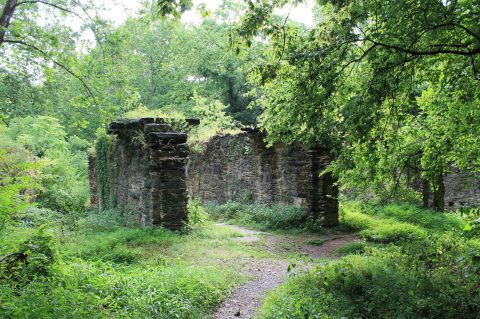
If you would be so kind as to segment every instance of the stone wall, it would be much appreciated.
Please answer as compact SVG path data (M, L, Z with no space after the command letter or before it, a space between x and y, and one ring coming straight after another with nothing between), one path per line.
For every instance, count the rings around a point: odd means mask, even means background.
M299 143L291 145L276 144L270 148L266 146L260 133L256 132L244 132L238 135L218 136L213 138L205 144L205 150L200 154L189 154L186 133L172 132L172 128L161 119L145 118L129 120L117 121L110 124L108 132L113 137L106 154L100 154L102 158L106 158L106 181L100 182L98 165L100 156L90 158L91 203L101 209L112 208L131 213L142 225L161 225L174 229L181 228L187 221L187 188L190 195L205 202L223 203L229 200L247 200L260 203L289 204L304 208L307 214L316 219L326 226L338 225L338 192L331 174L321 174L331 160L330 154L324 149L308 149ZM199 124L195 120L190 120L190 124Z
M105 199L98 195L99 189L98 172L95 172L95 165L91 164L91 177L92 205L98 204L102 209L108 206L133 214L142 225L161 225L173 229L180 229L187 221L187 195L185 179L185 172L188 153L187 134L172 131L172 127L161 119L143 118L113 122L109 125L108 133L114 136L108 151L108 193ZM101 201L109 202L109 206Z
M338 190L331 174L321 174L332 160L328 151L320 148L308 149L299 143L290 145L276 144L271 147L266 147L262 134L253 130L235 135L217 136L207 142L202 153L188 154L187 134L172 131L172 127L161 119L145 118L112 122L107 131L113 137L106 153L101 156L106 162L106 182L99 179L98 155L89 157L91 200L92 206L102 209L115 208L132 214L142 225L161 225L174 229L181 228L188 221L187 210L188 194L205 202L223 203L232 200L250 201L259 203L288 204L303 208L312 217L319 220L324 226L338 225ZM436 196L425 187L416 171L411 174L418 176L412 186L424 194L424 205L432 206L437 198L437 207L453 210L464 207L480 207L480 175L453 170L443 178L441 197ZM191 124L198 124L197 120L187 120Z
M420 169L413 169L408 172L411 181L409 184L413 189L422 194L422 202L423 206L439 210L453 211L460 208L475 208L480 207L480 174L463 171L452 167L449 172L442 177L437 181L438 188L435 192L429 187L428 183L421 178L421 173Z
M205 146L205 150L199 154L191 154L187 169L187 187L190 195L205 202L223 203L229 200L250 200L254 202L266 203L289 204L304 208L312 217L317 218L325 225L329 226L338 224L338 190L334 185L334 181L330 173L319 176L332 159L327 151L320 149L307 149L299 143L291 145L276 144L269 148L265 145L262 134L255 132L244 132L237 135L218 136L211 139Z
M480 175L461 171L454 169L444 177L444 184L445 192L444 196L445 208L447 210L453 210L464 207L480 207Z

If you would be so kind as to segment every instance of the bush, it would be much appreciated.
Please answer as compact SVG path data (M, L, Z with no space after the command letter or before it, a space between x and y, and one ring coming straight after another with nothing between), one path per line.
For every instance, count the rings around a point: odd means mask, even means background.
M206 223L208 219L208 215L198 199L190 199L188 203L188 217L190 225L194 226L197 225L202 225Z
M475 256L469 254L465 245L448 243L448 239L428 243L429 258L404 252L402 248L391 246L387 248L370 248L367 255L351 255L343 258L339 261L319 266L304 275L292 279L268 297L259 318L265 319L343 318L477 318L480 310L480 292L477 288L480 266L474 260ZM441 254L430 254L440 248L444 248Z
M77 214L84 211L89 197L88 174L88 168L86 150L88 143L77 137L71 137L72 144L68 143L66 132L57 119L45 116L28 117L11 119L9 127L5 133L13 142L22 146L43 163L40 174L36 175L42 188L36 194L36 200L41 206L64 213Z
M31 206L23 212L18 214L16 218L21 225L29 227L38 227L43 225L52 224L57 224L63 219L64 215L58 212L51 210L47 208L42 208Z
M460 226L466 224L457 216L425 210L419 210L418 214L414 214L412 206L398 205L389 205L385 207L374 207L345 201L341 206L342 224L346 229L359 231L360 235L371 241L378 243L373 245L363 242L351 243L337 250L338 254L348 255L341 260L318 266L307 274L292 279L268 297L260 317L264 319L348 318L477 318L480 310L480 292L477 285L480 280L480 241L466 237L460 230Z
M388 218L377 216L381 214L371 216L366 213L372 214L372 212L366 210L364 206L355 205L355 203L349 202L344 202L341 206L341 214L342 218L341 223L343 227L351 231L353 230L358 231L360 235L370 241L380 243L395 243L409 241L424 241L428 235L426 230L418 226L404 222L399 222L393 215ZM381 211L381 209L377 207L377 211Z
M150 318L169 319L173 318L192 319L204 318L219 305L230 285L227 273L219 274L211 270L179 265L174 267L144 266L120 270L101 262L89 263L77 259L59 265L58 272L53 276L32 282L20 288L13 288L0 281L0 312L3 318L86 318Z
M120 212L116 210L110 209L111 210L99 211L92 211L88 212L84 218L80 219L79 224L79 229L90 232L104 232L113 231L119 228L126 226L135 226L134 218L129 218L129 216Z
M446 212L439 212L428 209L422 208L412 204L391 204L384 206L372 206L365 204L362 205L362 211L378 217L389 218L402 222L410 223L430 230L439 231L461 230L466 224L458 215Z
M167 247L181 239L179 235L164 229L158 228L119 228L110 232L86 233L82 236L78 236L67 245L64 253L66 257L78 257L86 260L95 261L103 261L117 263L131 264L142 260L144 249L140 246L156 245L160 247Z
M468 237L473 238L479 238L480 236L480 208L463 208L465 209L460 209L457 211L460 216L462 216L463 220L465 221L465 225L463 227L464 234Z
M53 265L57 259L56 244L53 236L41 227L37 231L34 235L19 245L18 251L7 256L0 264L0 279L6 280L14 286L18 285L22 285L29 281L42 277L48 276L51 272Z
M371 229L367 229L360 232L360 236L361 235L368 240L373 242L384 243L394 243L406 241L420 241L426 239L427 235L426 231L418 227L409 224L403 223L395 223L391 224L385 223L380 223Z
M374 218L362 213L352 210L347 210L342 206L341 219L341 225L345 228L350 231L357 231L367 229L376 226L374 225L379 222Z
M307 215L303 209L287 205L244 204L237 202L227 202L226 204L220 205L206 205L207 209L212 217L219 220L227 221L265 230L277 230L302 229L311 228L318 225L308 219Z
M354 242L348 243L342 246L336 250L336 253L340 255L361 254L365 253L366 249L368 246L367 242L359 241L358 242Z

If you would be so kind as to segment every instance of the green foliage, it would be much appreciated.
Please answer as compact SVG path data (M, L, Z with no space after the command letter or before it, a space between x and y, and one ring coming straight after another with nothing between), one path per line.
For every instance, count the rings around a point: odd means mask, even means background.
M369 245L365 242L361 241L356 241L354 242L348 243L343 246L342 246L336 250L336 253L340 255L361 254L365 253L366 249Z
M356 207L360 206L362 212L366 212L371 215L383 218L391 218L401 222L404 222L420 226L426 229L438 231L457 231L463 228L466 223L459 218L458 214L445 212L444 213L432 212L433 210L421 208L416 205L408 204L392 204L380 206L374 206L366 204L360 205L357 202Z
M21 146L17 144L5 135L6 128L0 124L0 231L2 230L6 222L16 213L20 212L28 207L31 196L35 189L38 187L35 176L41 165L29 162L28 152Z
M65 254L66 257L79 257L85 260L96 261L104 261L119 264L126 264L137 263L142 261L144 250L138 247L145 245L157 245L167 247L179 239L176 236L169 232L162 229L146 229L136 228L132 229L118 226L111 231L95 232L95 228L85 228L85 233L78 236L70 245L66 247Z
M4 318L140 318L160 318L169 319L174 318L197 319L203 318L218 305L228 284L227 278L223 276L215 276L207 270L194 267L182 266L167 268L161 266L130 268L122 271L103 263L87 263L79 259L68 263L62 263L57 275L33 282L19 289L13 289L1 283L0 296L1 303L0 308Z
M477 65L480 61L479 32L476 21L476 1L446 1L428 0L396 1L380 4L374 0L335 1L325 0L318 1L316 26L307 28L275 18L275 9L283 6L288 2L281 0L251 2L241 20L242 26L236 30L236 40L247 45L255 36L267 38L265 57L249 78L256 87L252 92L263 113L259 116L260 125L267 131L270 142L281 141L290 143L296 140L330 147L338 155L329 169L339 177L342 187L360 189L361 193L375 194L382 201L418 199L419 194L411 190L411 171L416 170L430 185L432 190L439 190L441 176L452 167L478 171L480 140L476 134L480 119L478 105L480 95Z
M157 0L156 6L158 7L158 11L161 16L171 16L176 18L180 18L181 14L192 7L193 5L192 0L181 0L177 1L171 0Z
M459 212L466 223L463 228L463 232L464 231L466 236L473 238L477 238L480 234L480 209L476 208L472 209L460 209Z
M427 235L427 232L420 228L416 226L408 224L400 223L396 223L392 224L380 224L372 229L368 229L364 230L358 233L368 240L373 242L386 243L396 243L404 241L418 241L426 239Z
M199 96L195 91L192 98L195 103L190 112L168 111L161 109L148 109L143 104L125 114L126 118L140 118L144 117L163 118L172 128L172 130L188 132L189 136L188 141L191 150L195 152L201 152L203 149L203 143L207 141L214 136L220 134L234 134L240 131L238 128L239 124L235 122L231 116L225 113L226 106L218 100L209 101L206 97ZM185 120L189 116L200 119L200 125L191 128Z
M189 224L193 226L198 225L202 225L206 223L209 217L207 213L198 199L190 199L188 203L188 216Z
M322 245L326 242L325 241L321 239L311 239L313 240L309 240L307 243L311 245L321 246Z
M237 24L237 17L244 9L244 5L233 1L226 1L217 11L204 15L200 25L182 23L179 19L162 18L158 15L179 13L187 8L190 1L163 1L142 3L138 14L117 26L92 12L99 11L98 4L91 1L84 1L81 6L62 0L55 0L52 4L66 9L65 15L58 15L58 8L46 3L23 3L16 8L10 36L25 43L4 43L0 46L10 54L0 56L2 67L0 71L0 113L5 114L8 122L11 118L42 115L57 118L68 134L92 141L95 136L95 132L113 120L123 117L128 112L142 106L150 110L162 110L165 114L178 113L189 117L194 116L194 94L204 97L213 105L224 105L226 114L245 124L254 124L258 112L246 108L253 98L245 95L250 87L246 82L246 76L260 55L261 42L240 56L229 50L229 33L233 25ZM75 32L68 26L73 14L68 11L87 13L92 17ZM93 45L86 43L81 35L89 28L96 35Z
M34 235L19 245L19 251L14 253L11 257L5 257L4 263L0 263L0 280L6 281L14 286L17 285L22 285L28 282L33 281L41 277L45 277L51 274L53 266L57 258L56 245L53 235L48 232L44 228L40 227Z
M371 244L367 242L353 242L338 249L337 253L347 256L335 261L319 265L306 274L295 277L275 291L268 297L259 318L264 319L339 318L476 318L479 310L478 305L480 295L476 286L479 279L480 259L480 245L478 241L463 237L459 227L464 224L460 216L417 209L418 216L413 217L415 208L410 205L393 205L381 206L361 205L351 202L343 202L341 206L342 210L342 222L350 229L360 230L360 235L378 244ZM441 220L447 225L442 225Z
M286 205L244 204L230 201L222 205L207 205L206 209L212 218L218 219L231 222L262 229L267 230L309 229L312 224L308 217L303 209Z
M449 257L444 257L432 264L427 260L423 261L417 256L409 256L396 249L373 249L366 256L352 255L326 265L317 267L304 276L297 277L269 297L259 318L338 318L342 317L367 318L476 318L478 310L478 301L480 297L478 291L474 288L478 267L473 264L471 259L454 262L454 267L443 267L443 261L450 263ZM474 277L465 278L466 273Z
M96 210L87 212L85 216L78 221L79 228L82 229L94 232L102 232L113 231L119 228L124 227L134 227L139 226L137 221L135 220L134 216L130 216L127 211L120 212L111 208L110 210Z
M466 223L459 216L448 213L440 213L429 210L417 208L412 205L398 205L374 206L349 202L343 202L341 206L342 226L352 230L360 231L359 234L372 242L391 243L406 241L421 241L426 239L428 232L436 232L452 230L457 231L461 231Z
M107 210L114 207L112 201L114 196L112 196L112 186L111 181L110 174L112 167L110 167L110 149L112 141L112 137L105 132L101 132L97 137L95 144L95 166L98 185L99 199L99 206L100 210Z
M207 317L221 302L233 285L239 282L240 276L233 271L232 259L238 257L242 247L229 239L239 235L231 230L211 225L196 229L186 236L160 228L126 228L113 221L116 226L108 230L103 226L104 220L97 224L95 219L88 222L80 222L76 232L68 232L66 237L56 229L60 240L56 245L48 233L36 232L26 224L10 225L6 233L0 236L0 255L7 255L12 252L22 251L26 253L28 264L20 261L14 265L16 277L12 276L13 267L0 275L0 312L4 318L164 318L202 319ZM222 252L222 258L212 258L211 247L214 242L218 249L229 247L227 252ZM207 265L199 259L209 251ZM8 265L0 261L0 268ZM186 257L197 254L192 260ZM251 255L251 250L243 253ZM50 214L42 211L42 215Z
M31 206L24 211L16 215L15 218L21 225L31 227L39 227L43 225L56 224L60 224L64 218L64 214L57 212L47 208L42 208Z
M33 117L28 116L24 118L15 118L10 121L6 134L12 141L26 148L34 159L40 159L44 164L38 179L42 189L35 197L42 206L65 213L77 214L84 210L89 197L87 175L86 142L76 137L71 137L71 145L64 129L59 123L57 119L43 116Z

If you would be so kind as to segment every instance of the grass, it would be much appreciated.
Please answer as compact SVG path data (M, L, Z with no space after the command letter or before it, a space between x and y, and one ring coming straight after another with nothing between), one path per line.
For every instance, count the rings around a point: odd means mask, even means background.
M310 220L304 210L290 205L247 204L238 202L228 202L222 205L206 205L206 209L213 219L243 226L264 231L289 230L302 231L317 231L321 229L320 225Z
M207 318L233 288L249 278L239 273L239 260L255 256L260 258L269 257L268 253L241 243L235 239L242 236L238 231L208 222L202 226L196 226L190 233L182 235L164 229L152 228L124 227L120 221L107 224L100 216L88 216L78 222L80 226L73 231L64 229L60 226L50 224L46 231L58 240L55 246L56 256L55 260L41 265L48 270L48 275L27 276L20 268L15 283L2 277L8 270L0 269L0 318L171 318L194 319ZM36 232L33 223L18 223L7 228L0 236L0 255L3 256L15 251ZM35 258L44 258L40 250Z
M427 240L428 234L432 232L436 233L445 231L445 229L455 229L460 232L464 223L460 217L447 214L435 213L431 211L428 215L426 210L419 209L419 216L414 218L413 209L413 205L408 205L409 213L403 213L401 205L397 206L391 205L385 207L386 213L379 207L367 206L352 202L343 202L341 206L341 227L350 231L357 231L364 239L374 242L387 244L392 243ZM437 230L433 225L439 224L443 219L448 226L443 225ZM428 228L421 225L428 224ZM400 212L397 217L396 211ZM422 219L422 222L417 222Z
M348 243L341 247L336 250L336 253L341 256L343 256L355 254L363 254L369 246L369 244L363 241L358 241L354 242Z
M351 202L343 202L341 206L342 225L341 229L357 232L365 240L348 244L338 249L337 253L343 256L340 260L327 262L316 266L305 274L293 278L269 294L258 318L263 319L348 318L477 318L480 311L480 292L477 285L480 280L480 240L470 238L463 231L465 223L458 215L436 212L418 208L412 205L402 205L372 206Z
M250 246L235 239L244 235L232 228L208 222L194 226L188 234L181 234L158 228L140 228L127 224L112 211L86 216L76 221L73 229L57 221L55 212L32 210L0 235L0 255L4 256L26 246L32 262L28 264L2 264L0 270L0 311L2 318L166 318L199 319L208 318L232 288L249 279L240 273L240 261L251 258L280 258L261 249L261 242ZM352 318L477 318L480 311L480 241L464 234L465 223L460 216L429 211L409 205L370 206L352 202L343 202L341 206L341 224L336 230L355 232L364 240L345 245L336 251L342 258L333 261L323 260L302 274L296 273L285 283L269 295L259 315L259 319ZM265 230L300 231L319 229L306 218L303 211L287 206L250 205L231 202L221 206L210 206L205 209L216 219ZM46 220L50 222L46 229L35 232L39 224ZM309 244L322 245L322 240L312 239ZM54 246L50 233L58 241ZM293 248L290 241L284 250Z
M465 221L458 216L458 214L448 212L440 213L436 213L429 209L421 208L416 205L410 204L391 204L383 206L372 206L365 204L344 202L345 210L349 206L355 205L363 211L372 216L384 219L393 219L397 221L416 225L426 230L435 231L454 231L463 229L465 226Z

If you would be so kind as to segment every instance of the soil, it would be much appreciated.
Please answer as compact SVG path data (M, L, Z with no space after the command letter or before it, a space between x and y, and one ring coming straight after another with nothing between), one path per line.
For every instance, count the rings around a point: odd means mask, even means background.
M290 264L289 260L283 257L267 259L253 258L242 261L242 272L247 275L254 276L252 280L234 290L227 298L220 307L213 315L212 319L232 319L239 318L244 319L253 318L255 314L261 306L264 298L266 297L267 293L288 279L288 268ZM313 259L318 258L336 258L335 251L340 247L350 242L357 240L357 237L349 234L335 234L318 236L312 235L280 235L256 231L237 226L221 224L230 227L243 235L237 239L251 245L256 245L260 248L276 255L287 254L293 254L306 257ZM298 269L303 272L312 265L307 263Z

